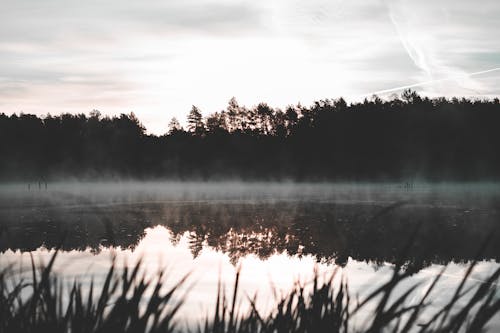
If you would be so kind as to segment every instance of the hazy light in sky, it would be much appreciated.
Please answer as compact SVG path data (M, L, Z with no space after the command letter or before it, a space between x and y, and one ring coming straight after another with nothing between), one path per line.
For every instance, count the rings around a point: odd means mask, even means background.
M500 30L500 3L496 0L483 0L479 2L442 0L424 1L392 0L313 0L306 2L295 0L260 1L225 0L147 1L115 0L103 1L24 0L12 1L4 0L0 17L0 113L26 112L39 114L69 112L88 112L95 108L106 114L135 112L151 133L164 133L172 115L184 119L192 104L198 105L205 114L223 109L230 97L235 96L241 104L252 105L262 101L281 107L299 102L306 104L318 99L344 96L350 99L362 98L369 93L426 82L414 88L428 95L500 96L500 72L494 71L472 76L468 74L500 67L500 46L497 35Z

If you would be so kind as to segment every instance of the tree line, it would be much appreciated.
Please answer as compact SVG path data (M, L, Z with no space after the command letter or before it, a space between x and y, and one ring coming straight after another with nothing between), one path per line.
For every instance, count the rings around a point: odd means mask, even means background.
M484 100L435 98L421 97L416 92L407 90L400 96L387 100L374 96L361 102L347 103L343 98L320 100L307 107L300 105L291 105L281 110L262 103L252 107L244 107L233 97L224 110L204 116L199 108L193 106L188 114L185 129L175 117L170 122L168 132L163 135L146 134L145 128L133 113L110 117L93 110L90 114L68 114L40 116L25 114L0 115L0 178L4 180L25 179L50 179L60 177L102 178L107 177L134 178L216 179L303 180L408 180L413 179L442 180L500 179L500 155L498 151L500 140L500 104L498 99Z

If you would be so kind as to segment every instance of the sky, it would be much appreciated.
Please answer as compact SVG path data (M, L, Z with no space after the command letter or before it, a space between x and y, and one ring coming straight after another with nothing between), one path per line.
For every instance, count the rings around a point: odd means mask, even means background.
M383 97L402 92L400 87L410 87L427 96L461 96L485 98L500 96L500 2L496 0L423 0L419 1L399 0L254 0L250 1L234 0L0 0L0 113L59 114L65 112L87 114L95 108L105 115L134 112L146 127L148 133L161 134L166 132L170 118L176 117L183 122L192 105L198 106L205 115L225 108L229 99L234 96L242 105L253 106L263 101L277 108L299 103L307 106L316 100L343 97L351 101L359 100L376 93Z

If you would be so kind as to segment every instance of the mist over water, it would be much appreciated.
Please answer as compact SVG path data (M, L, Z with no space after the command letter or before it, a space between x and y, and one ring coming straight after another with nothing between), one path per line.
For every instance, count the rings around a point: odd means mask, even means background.
M266 229L283 232L270 246L278 247L283 236L293 234L296 239L294 246L304 247L304 237L319 237L325 234L340 238L338 244L325 238L321 244L328 245L328 249L324 252L309 246L311 253L330 257L339 253L327 253L340 245L346 250L363 247L369 246L367 241L382 238L405 242L416 227L421 228L420 233L441 232L448 240L456 238L464 243L458 248L451 247L445 252L452 254L467 247L467 237L475 237L471 246L477 246L476 242L498 228L500 209L500 185L496 183L302 183L188 182L110 182L92 183L61 182L57 183L12 184L0 186L0 209L1 237L6 238L1 249L21 247L6 235L24 235L31 230L38 230L55 238L40 239L40 244L25 244L30 249L42 245L52 248L64 232L66 239L74 234L80 236L78 247L97 247L100 239L109 239L109 246L131 247L139 241L145 228L163 225L179 234L185 231L192 231L206 237L231 232L262 232ZM62 245L71 248L72 241L65 241ZM130 236L126 241L117 237L124 235ZM306 235L314 231L318 234Z
M353 294L365 295L389 278L394 262L399 259L406 244L416 235L405 257L405 268L415 272L400 290L415 282L423 283L415 294L423 293L426 286L445 264L449 266L439 288L442 298L450 297L464 273L468 263L477 256L480 243L489 236L494 238L480 255L480 262L468 284L481 283L498 265L500 258L500 240L497 232L500 214L500 185L495 183L300 183L190 182L103 182L97 183L58 182L54 183L11 184L0 186L0 266L16 263L20 269L30 266L28 253L32 253L37 260L47 260L58 245L62 250L55 269L69 281L77 277L89 282L92 275L97 284L102 283L112 256L116 255L118 264L132 266L140 257L144 261L146 273L153 274L166 266L169 280L172 284L189 271L194 282L181 318L203 318L212 308L219 278L230 288L237 267L241 267L242 299L258 292L258 307L266 312L274 301L272 287L285 293L297 281L310 282L315 268L323 277L338 269L348 278ZM437 299L433 307L438 308L444 300Z

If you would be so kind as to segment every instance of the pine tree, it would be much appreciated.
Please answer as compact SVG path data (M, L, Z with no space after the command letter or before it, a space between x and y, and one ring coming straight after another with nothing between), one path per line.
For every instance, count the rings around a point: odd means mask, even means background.
M189 112L187 120L188 120L188 131L193 134L199 135L203 134L205 128L202 115L200 111L197 107L193 105L190 112Z
M177 118L173 117L170 121L168 125L168 134L172 134L177 132L182 131L182 128Z

